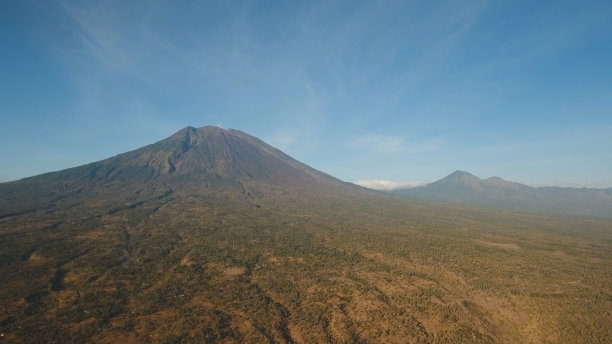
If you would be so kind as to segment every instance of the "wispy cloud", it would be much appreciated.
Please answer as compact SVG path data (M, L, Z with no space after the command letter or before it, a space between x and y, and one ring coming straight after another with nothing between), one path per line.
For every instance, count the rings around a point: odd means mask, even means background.
M396 153L402 151L405 146L405 140L401 137L397 136L383 135L369 134L357 138L350 142L349 145L351 148L364 149L368 149L376 151L382 153Z
M103 65L110 68L117 68L128 72L136 67L130 52L124 45L122 41L122 35L120 29L124 25L113 18L117 17L107 13L108 9L101 5L91 6L78 6L64 2L59 4L66 16L74 22L76 30L73 33L80 39L83 49L82 53L94 58Z
M427 184L423 182L399 182L387 180L359 180L354 183L367 188L378 190L390 191L398 189L402 189L415 187Z
M280 130L269 136L266 139L267 142L276 148L285 151L293 145L297 138L298 132L293 128L286 128L281 130Z
M376 153L385 154L394 154L398 153L417 154L439 150L441 146L442 142L436 139L431 139L411 142L400 136L372 134L368 134L359 137L349 142L348 147L355 149L363 149L372 151Z

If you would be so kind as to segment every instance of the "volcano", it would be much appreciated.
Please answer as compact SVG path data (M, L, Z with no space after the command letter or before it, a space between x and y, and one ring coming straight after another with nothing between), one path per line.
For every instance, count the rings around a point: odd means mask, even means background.
M209 126L198 128L188 126L162 141L100 161L77 167L23 179L18 181L0 184L0 192L3 196L0 201L0 216L31 211L42 208L66 206L65 202L91 203L92 198L116 203L137 202L177 192L212 193L237 196L242 194L252 198L272 194L276 197L309 194L360 191L359 187L339 180L302 163L257 138L238 130Z
M517 210L522 211L582 215L603 216L608 217L612 216L612 188L602 189L559 187L534 187L506 180L499 177L493 177L482 179L467 172L459 170L435 182L426 185L408 189L398 189L393 192L416 199L443 202L461 203L491 208Z
M153 180L176 178L191 180L220 180L241 183L261 183L284 187L306 188L341 184L338 180L305 165L258 139L241 131L210 126L200 128L186 127L168 138L148 146L95 163L62 172L57 177L74 178L86 182L100 183L117 182L140 182L149 183Z

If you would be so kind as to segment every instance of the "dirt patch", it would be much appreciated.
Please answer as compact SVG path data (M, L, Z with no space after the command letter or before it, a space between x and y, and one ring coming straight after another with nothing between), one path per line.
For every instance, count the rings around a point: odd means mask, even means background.
M191 266L195 265L195 261L193 261L190 257L186 256L180 261L180 265L183 266Z
M27 261L27 264L30 266L39 266L44 264L49 261L48 260L48 259L42 256L35 253L31 254Z
M236 266L234 267L230 267L225 269L223 273L223 276L227 279L233 279L246 273L246 268L244 267L240 267Z
M287 326L290 335L293 339L295 343L299 344L303 343L307 343L306 342L303 337L299 326L295 324L291 323L290 322Z
M269 262L275 264L280 263L280 259L277 257L274 256L269 258Z
M486 246L493 247L510 250L518 250L521 248L518 245L509 243L499 243L482 240L478 239L473 240L478 243Z
M206 308L210 309L214 308L214 304L211 301L209 296L207 295L194 295L196 296L192 297L188 304L189 306L197 308Z

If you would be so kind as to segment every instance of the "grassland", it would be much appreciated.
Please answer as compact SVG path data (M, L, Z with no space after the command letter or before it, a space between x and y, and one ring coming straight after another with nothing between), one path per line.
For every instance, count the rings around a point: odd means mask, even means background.
M612 220L603 218L552 216L425 204L389 196L363 193L360 197L304 197L290 194L274 195L264 192L243 198L221 193L160 192L139 196L127 203L115 204L109 199L4 216L0 221L0 322L1 342L20 343L317 343L609 343L612 336Z

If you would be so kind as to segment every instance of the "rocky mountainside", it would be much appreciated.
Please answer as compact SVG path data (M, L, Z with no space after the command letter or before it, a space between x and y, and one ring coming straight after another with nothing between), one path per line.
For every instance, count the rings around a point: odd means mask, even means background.
M561 187L534 187L514 182L508 181L498 177L493 177L486 179L481 179L467 172L460 171L455 172L435 182L423 186L407 189L394 190L395 193L414 198L427 200L470 204L487 207L511 209L524 211L574 214L604 216L612 216L612 189L565 188Z
M200 128L186 127L168 138L147 146L100 161L56 172L48 173L12 182L0 184L0 216L53 206L62 207L66 201L82 201L93 198L113 200L120 203L133 202L177 192L218 193L229 195L245 194L250 197L261 197L269 193L291 195L322 192L328 193L357 191L361 189L353 184L343 182L293 159L287 155L258 139L241 131L210 126Z

